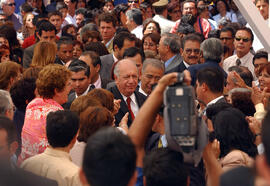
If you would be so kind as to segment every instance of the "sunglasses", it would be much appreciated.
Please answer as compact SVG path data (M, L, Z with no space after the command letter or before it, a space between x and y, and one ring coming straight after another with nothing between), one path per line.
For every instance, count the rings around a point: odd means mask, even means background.
M236 42L237 41L241 41L242 39L243 42L247 42L251 40L252 39L247 38L243 38L235 37Z
M16 3L15 2L13 3L5 4L8 6L16 6Z
M133 1L135 0L129 0L128 3L138 3L138 0Z

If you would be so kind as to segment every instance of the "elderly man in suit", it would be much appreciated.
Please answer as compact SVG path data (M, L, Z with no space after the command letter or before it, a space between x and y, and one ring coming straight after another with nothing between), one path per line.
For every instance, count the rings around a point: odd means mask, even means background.
M180 41L178 37L176 35L168 33L164 33L166 34L163 34L160 40L158 49L161 60L164 62L165 66L165 74L172 72L181 72L185 70L186 68L182 61L182 58L180 54Z
M118 125L122 118L127 112L129 113L128 120L128 125L129 127L136 116L140 108L144 102L146 98L146 96L145 96L136 90L138 83L138 70L135 63L129 59L123 59L117 63L114 70L115 80L116 85L110 88L109 91L111 91L114 95L115 99L121 99L120 108L118 112L115 116L115 124Z

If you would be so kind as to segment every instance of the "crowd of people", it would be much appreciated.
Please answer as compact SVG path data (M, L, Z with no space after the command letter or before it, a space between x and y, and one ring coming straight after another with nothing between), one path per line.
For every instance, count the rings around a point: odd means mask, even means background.
M81 185L102 186L206 186L219 186L238 185L253 186L270 185L270 113L267 112L270 105L270 65L267 52L249 24L232 0L61 0L0 0L0 185L42 185L77 186ZM208 142L202 149L198 148L200 141L196 138L194 149L199 151L196 161L175 142L178 150L171 146L170 125L164 114L164 92L178 81L183 76L183 85L192 87L196 98L192 101L195 106L196 120L206 129ZM266 23L269 18L269 0L252 0ZM180 125L190 119L180 115L176 118L169 118ZM183 96L183 92L179 90L176 96Z

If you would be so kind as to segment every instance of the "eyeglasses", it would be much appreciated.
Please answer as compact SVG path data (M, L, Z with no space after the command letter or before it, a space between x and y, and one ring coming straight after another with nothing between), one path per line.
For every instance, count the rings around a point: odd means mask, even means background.
M235 37L235 40L238 41L242 40L243 42L247 42L251 40L252 39L247 38L243 38Z
M8 6L16 6L16 3L15 2L13 3L5 4Z
M200 49L185 49L185 51L189 56L192 52L192 51L196 54L198 55L200 53Z
M220 40L230 40L234 38L228 37L221 37Z

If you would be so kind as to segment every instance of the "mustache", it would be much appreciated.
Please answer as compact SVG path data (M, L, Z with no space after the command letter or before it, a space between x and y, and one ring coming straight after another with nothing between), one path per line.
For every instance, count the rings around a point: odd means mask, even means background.
M189 56L188 59L198 59L200 57L198 56Z

